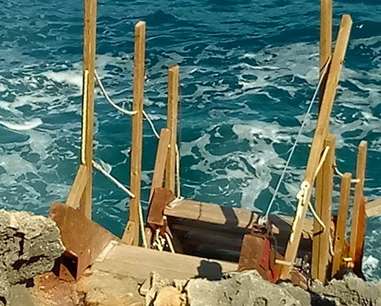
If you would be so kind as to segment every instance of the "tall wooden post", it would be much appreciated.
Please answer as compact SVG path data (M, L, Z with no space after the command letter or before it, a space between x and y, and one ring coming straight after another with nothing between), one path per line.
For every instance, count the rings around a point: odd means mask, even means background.
M167 127L170 131L170 143L168 153L168 157L166 165L165 183L165 187L175 193L176 163L176 155L177 133L178 108L179 94L178 92L179 88L179 65L175 65L169 68L168 81L168 106L167 123Z
M306 191L305 199L305 203L298 204L296 211L296 216L293 223L289 240L287 245L284 260L293 264L297 254L301 236L302 229L311 195L311 191L314 180L313 178L316 170L323 147L325 138L329 130L329 120L332 109L340 74L343 64L352 25L352 18L348 15L343 15L336 45L332 60L330 72L328 76L326 87L324 94L321 111L319 115L312 144L304 178L304 182L308 183L309 187ZM283 265L280 278L284 279L289 277L291 266Z
M320 77L322 77L323 68L331 55L332 51L332 0L321 0L321 4L320 27L320 56L319 65ZM319 111L321 105L325 87L326 80L323 80L323 85L320 91L319 102Z
M330 232L332 203L333 183L333 167L335 156L335 135L328 135L324 143L325 147L329 146L329 150L322 168L317 176L316 187L316 200L315 211L321 219L325 226L325 232L318 223L315 219L314 221L313 253L312 258L312 277L319 280L323 283L325 283L329 266L330 256L329 252L330 246Z
M351 184L351 180L352 176L351 173L344 173L341 180L341 184L339 204L338 214L334 244L334 253L332 267L332 271L331 276L335 277L340 270L342 264L343 254L345 247L346 239L345 235L346 231L346 226L348 213Z
M84 0L84 35L83 58L83 101L82 124L82 137L81 160L81 164L85 165L87 169L87 181L81 200L80 211L86 216L91 219L92 215L92 170L93 148L93 134L94 124L93 120L94 112L94 77L95 65L96 43L96 30L97 8L97 0Z
M129 220L122 239L126 244L139 245L139 222L141 194L141 176L142 154L143 119L144 90L145 70L145 49L146 23L140 20L135 27L134 61L133 99L133 109L136 113L132 118L132 134L131 157L130 184L131 192L136 196L130 202Z
M365 223L364 221L365 217L365 207L363 190L364 188L365 174L367 154L367 142L362 140L358 148L357 164L356 173L356 177L359 181L355 184L355 190L353 207L350 243L349 255L352 259L354 264L355 269L359 270L361 262L363 243L364 236L363 238Z

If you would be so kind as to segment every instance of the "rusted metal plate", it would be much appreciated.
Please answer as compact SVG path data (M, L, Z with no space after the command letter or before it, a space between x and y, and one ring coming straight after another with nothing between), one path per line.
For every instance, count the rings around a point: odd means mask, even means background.
M173 192L168 189L164 188L155 188L152 196L147 219L147 223L153 228L158 227L162 227L165 225L163 217L164 215L164 210L168 204L172 202L175 198Z
M55 221L61 233L61 238L66 250L61 259L59 270L60 278L68 280L74 279L78 279L86 268L93 264L97 257L108 244L112 240L118 239L115 236L99 225L86 217L80 212L65 204L57 203L52 203L50 211L50 218Z
M271 240L264 235L258 234L249 233L244 236L241 251L239 262L238 271L251 270L253 269L258 271L262 278L271 282L276 282L277 278L275 268L275 259L276 253L274 248L273 248Z

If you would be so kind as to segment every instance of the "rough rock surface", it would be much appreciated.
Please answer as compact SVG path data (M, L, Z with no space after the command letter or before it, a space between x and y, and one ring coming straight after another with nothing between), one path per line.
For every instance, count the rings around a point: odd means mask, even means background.
M81 301L80 305L93 306L143 306L145 305L143 297L139 295L138 288L138 283L132 278L125 278L127 277L119 278L118 276L98 271L93 271L91 274L80 279L76 286L76 290Z
M256 271L249 271L240 273L229 273L226 278L219 281L211 281L204 279L194 279L190 280L185 288L188 298L188 302L190 306L212 306L216 305L225 306L238 306L242 305L253 306L261 305L274 306L288 305L289 306L301 306L302 304L298 301L289 293L278 286L269 282L263 281Z
M64 251L64 247L61 241L59 230L51 219L42 216L38 216L25 212L11 212L0 209L0 305L4 304L8 298L9 286L26 281L39 274L49 271L53 268L55 261Z
M309 292L285 282L275 285L263 280L256 271L248 271L239 273L232 273L225 275L223 279L215 281L204 279L192 279L186 282L182 287L173 282L171 291L167 280L154 273L151 276L151 287L149 291L149 298L146 305L160 305L180 306L184 305L195 306L212 306L216 305L223 306L260 306L265 305L270 306L274 305L297 306L297 305L308 306L381 306L381 283L370 283L366 282L352 274L348 274L341 280L332 280L328 285L324 286L319 282L314 282Z
M353 274L346 274L342 280L332 280L327 286L323 286L321 283L317 282L314 283L311 290L315 294L315 298L313 295L313 300L316 300L316 295L326 300L328 302L324 305L351 306L362 306L364 305L381 306L381 283L367 283ZM312 305L321 305L313 301Z

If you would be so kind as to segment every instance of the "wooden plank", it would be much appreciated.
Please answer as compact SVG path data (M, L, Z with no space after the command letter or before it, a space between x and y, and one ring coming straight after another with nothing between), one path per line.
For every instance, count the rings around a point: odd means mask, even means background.
M366 217L365 210L366 198L362 196L361 202L360 200L358 219L357 222L357 227L358 229L357 232L356 247L353 264L354 262L354 272L360 277L364 277L362 271L362 263L364 247L365 242L366 226Z
M84 191L87 181L88 172L87 171L87 167L84 165L80 165L74 181L67 199L66 204L75 209L79 208L80 201Z
M154 170L151 187L150 196L150 203L155 188L158 188L163 186L164 176L167 157L169 143L170 141L170 130L166 128L163 128L160 133L160 137L157 150L155 163Z
M127 243L132 235L132 245L138 245L139 241L139 209L141 197L141 174L142 156L143 116L144 94L145 64L145 49L146 23L140 20L135 27L134 61L133 99L133 109L136 113L132 118L132 137L131 154L130 185L131 191L136 197L130 200L129 222L133 222L133 224L127 225L122 240ZM134 229L132 233L132 228Z
M329 150L322 168L319 173L316 188L316 197L317 213L326 227L326 231L322 229L317 220L314 220L313 256L312 259L312 274L314 278L319 280L324 284L326 280L330 258L330 239L331 231L330 231L332 216L331 212L332 208L333 178L333 168L335 157L335 135L328 135L323 146L331 148Z
M308 183L310 187L306 191L305 200L306 204L302 203L298 203L290 237L286 251L285 258L286 261L293 263L295 260L299 244L304 221L306 217L306 214L311 195L314 177L317 166L319 162L319 158L323 149L324 140L328 133L329 129L329 122L340 74L342 68L347 47L352 23L351 17L348 15L344 15L342 19L338 36L337 42L332 61L323 98L321 110L318 119L313 140L304 178L304 182ZM288 278L291 269L287 266L283 266L280 278Z
M122 244L118 244L108 253L103 261L97 261L91 269L104 271L120 275L133 277L139 281L143 281L148 278L151 272L155 271L165 278L170 280L179 279L186 279L198 276L203 276L213 278L221 277L222 273L237 271L237 264L228 262L196 257L180 254L175 254L167 252L160 252L155 250Z
M342 259L344 254L346 237L346 226L348 214L349 202L351 186L351 181L352 177L351 173L344 173L341 182L340 196L339 203L339 207L337 220L335 237L334 244L334 252L332 268L332 274L331 272L332 279L339 272L342 264Z
M366 162L367 156L367 141L361 141L358 148L357 164L356 171L356 177L359 181L356 183L355 188L354 201L353 206L351 231L349 256L355 261L357 245L360 243L358 234L361 229L359 227L361 224L358 223L362 220L362 209L363 203L362 203L364 195L363 193L365 177Z
M366 211L366 216L369 218L375 216L377 216L381 214L381 198L374 200L370 202L366 203L365 209Z
M221 225L228 227L242 228L251 229L252 224L257 222L260 215L252 211L244 209L220 206L216 204L207 203L189 200L180 201L172 208L167 207L163 213L168 217L178 218ZM288 233L292 223L292 217L270 215L270 219L274 225L274 231L276 234L280 231ZM304 238L308 239L312 237L312 220L306 220L302 232Z
M322 75L323 69L330 57L332 52L332 0L321 0L320 28L320 59L319 63L320 71L320 78ZM319 104L319 111L321 105L325 87L323 85L320 91ZM323 83L325 84L326 79Z
M87 183L81 199L80 211L86 216L91 219L92 215L92 170L93 148L93 134L94 124L93 120L94 112L94 79L95 65L96 43L96 30L97 8L97 0L84 0L84 34L83 57L83 91L82 134L82 150L81 154L82 158L81 162L87 167L88 171Z
M175 65L169 68L168 81L168 102L167 127L171 133L170 138L170 142L166 167L165 183L165 187L171 191L176 194L175 188L176 170L176 154L177 134L178 108L179 96L178 92L179 88L179 65Z

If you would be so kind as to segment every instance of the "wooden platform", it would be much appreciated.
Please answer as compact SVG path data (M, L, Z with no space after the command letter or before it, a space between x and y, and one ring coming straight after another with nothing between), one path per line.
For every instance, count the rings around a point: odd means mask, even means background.
M260 215L252 211L244 209L219 206L219 205L189 200L182 200L172 207L165 208L164 213L167 217L171 229L178 240L184 253L197 256L203 256L209 258L224 259L234 262L238 262L241 245L243 236L250 231L252 224L257 222ZM273 224L273 229L277 242L277 249L279 253L283 255L288 238L291 230L293 218L288 216L279 216L271 215L270 218ZM310 254L312 246L312 242L313 224L312 220L306 220L302 233L302 237L299 254L301 256Z
M107 272L122 276L129 276L134 278L141 282L145 280L150 276L150 272L154 271L158 273L162 276L171 280L176 279L185 279L195 277L206 277L210 279L219 279L223 273L237 271L237 264L221 261L202 258L179 254L174 254L167 252L162 252L150 249L146 249L142 247L130 246L120 242L112 241L98 257L91 269Z

